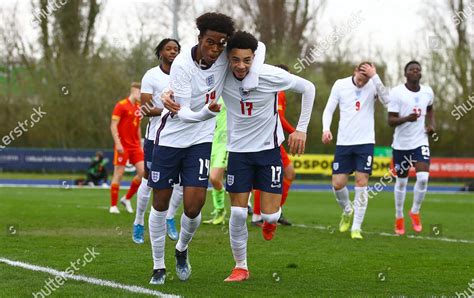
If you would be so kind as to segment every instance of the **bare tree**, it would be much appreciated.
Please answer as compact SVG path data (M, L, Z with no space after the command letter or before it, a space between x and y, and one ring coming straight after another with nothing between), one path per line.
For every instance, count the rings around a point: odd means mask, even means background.
M427 59L430 69L427 74L431 85L435 92L439 140L435 146L446 154L461 155L472 155L472 142L467 136L474 125L474 112L469 112L464 108L469 108L468 101L474 94L474 52L472 47L474 42L474 17L469 15L468 11L474 10L472 2L464 0L447 0L443 6L432 6L430 15L427 21L427 29L429 33L426 40L429 52ZM460 111L461 117L457 117L456 109ZM465 105L465 107L456 108Z

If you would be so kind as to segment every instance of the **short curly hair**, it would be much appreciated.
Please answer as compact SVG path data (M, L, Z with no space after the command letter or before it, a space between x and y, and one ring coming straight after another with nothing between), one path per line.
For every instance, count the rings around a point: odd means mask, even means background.
M255 52L258 46L258 42L256 38L251 34L247 32L243 31L238 31L228 40L227 45L227 52L229 52L233 49L235 48L240 49L251 49L253 53L254 52Z
M421 65L418 61L414 60L409 61L405 66L404 69L404 73L406 73L408 69L409 66L413 64L417 64L421 69Z
M234 22L232 18L224 14L212 12L203 14L196 19L196 24L201 36L205 34L207 30L210 30L226 34L229 37L233 35L235 31Z
M178 47L178 52L180 52L181 48L181 46L177 40L175 39L169 38L165 38L157 45L154 51L155 52L155 56L159 59L162 57L160 57L160 53L168 42L172 42L171 41L176 43Z

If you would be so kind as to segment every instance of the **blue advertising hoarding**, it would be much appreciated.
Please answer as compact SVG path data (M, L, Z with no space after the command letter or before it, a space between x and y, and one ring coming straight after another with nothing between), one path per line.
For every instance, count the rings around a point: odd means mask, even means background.
M0 151L0 171L30 171L53 172L85 172L91 163L93 158L98 150L88 149L90 150L74 149L44 149L10 148L6 148ZM100 150L104 153L104 158L108 159L108 163L106 165L107 170L112 171L113 169L113 150Z

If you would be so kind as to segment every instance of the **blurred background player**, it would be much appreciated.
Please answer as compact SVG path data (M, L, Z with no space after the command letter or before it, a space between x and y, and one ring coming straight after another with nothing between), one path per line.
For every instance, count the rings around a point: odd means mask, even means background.
M414 165L416 172L416 182L414 188L414 196L412 208L409 213L414 231L422 232L422 225L419 212L427 190L429 174L430 154L428 135L432 135L435 130L435 121L433 105L434 97L432 89L428 86L419 84L422 76L422 71L420 63L416 61L409 61L404 68L404 74L406 78L406 83L393 88L390 93L390 102L388 106L388 122L390 126L395 127L392 146L394 164L397 175L394 192L396 213L395 232L402 236L405 232L403 208L408 180L409 169Z
M204 221L204 223L217 225L221 224L225 224L225 217L226 213L225 206L225 196L226 192L223 183L225 170L227 166L227 162L228 154L226 146L227 146L227 125L226 108L222 97L220 97L218 102L221 106L221 110L216 117L216 127L212 144L211 157L210 181L213 187L212 192L212 196L214 209L212 213L213 217L210 220Z
M296 176L295 170L283 145L280 146L280 151L284 170L283 183L282 197L280 205L282 208L285 203L288 195L288 193L292 183ZM286 96L284 91L280 91L278 94L278 112L280 120L282 125L283 131L289 134L293 133L295 129L288 121L285 117L286 105ZM261 226L263 223L260 212L260 191L255 189L254 196L254 213L252 217L252 224L254 225ZM283 215L283 209L278 223L282 225L292 225ZM275 66L283 69L289 72L288 66L283 64L275 65Z
M91 164L87 172L87 179L85 183L85 184L89 184L90 186L94 185L98 185L102 182L102 186L107 186L108 176L107 170L105 166L108 162L108 160L104 158L103 152L102 151L98 151L93 159Z
M142 116L150 117L146 130L144 147L145 161L144 175L137 193L137 209L133 227L133 231L132 238L135 243L140 244L144 242L144 217L150 196L151 189L148 185L149 170L151 165L154 142L159 124L163 107L160 97L162 91L169 86L169 74L172 63L180 51L181 47L177 40L166 38L161 41L155 49L155 54L159 61L159 65L148 70L142 78L141 89L141 110ZM167 218L167 232L170 238L175 240L179 237L175 226L174 213L182 200L182 189L178 186L171 199L171 206L178 205L174 208L169 209L169 221Z
M333 86L327 103L323 113L323 129L322 140L323 144L329 144L333 138L330 128L334 111L339 105L340 115L336 148L333 164L332 186L337 201L343 211L339 228L340 232L346 232L350 227L352 216L354 216L351 232L352 239L362 239L361 228L368 203L368 194L367 190L368 180L371 174L375 140L374 121L374 110L377 94L382 104L386 105L389 99L382 82L376 72L375 66L369 62L362 62L355 70L352 76L337 80ZM349 199L349 192L346 186L349 177L355 170L355 188L354 209Z
M144 153L141 146L140 111L140 83L135 82L131 84L130 95L126 98L118 102L113 110L111 123L110 127L114 142L114 171L111 186L111 202L110 213L120 213L117 205L120 183L121 182L127 161L134 165L136 169L136 174L133 179L127 193L120 201L129 213L133 213L133 209L131 205L130 200L137 191L144 173Z
M238 31L228 42L227 49L232 73L227 74L224 85L223 96L227 108L228 132L228 147L229 155L226 187L231 199L231 215L229 223L229 233L232 252L236 264L226 282L238 282L248 279L250 275L247 266L247 250L248 232L246 224L249 194L253 188L261 190L261 215L264 221L262 228L262 233L265 240L272 240L276 228L276 224L281 215L282 171L282 163L280 151L280 145L285 140L277 111L276 95L279 90L291 90L302 94L302 107L297 130L289 135L290 152L300 154L304 152L306 138L306 130L310 120L315 93L315 86L310 82L271 65L264 64L260 69L258 86L254 89L247 91L242 86L242 82L249 72L253 62L258 43L254 36L246 32Z
M86 179L79 179L75 180L75 185L81 185L98 186L101 182L103 187L109 188L107 183L108 179L108 173L106 167L105 167L108 162L108 159L105 159L102 151L97 151L95 156L93 157L86 174Z
M199 31L198 44L191 48L185 50L174 60L170 74L170 84L176 103L172 100L170 94L163 96L162 101L169 112L162 116L155 144L149 182L149 186L153 187L153 202L149 222L153 256L153 272L150 284L164 284L166 279L164 255L166 224L165 220L173 185L180 177L184 194L183 198L184 212L181 217L181 223L179 239L175 247L176 273L180 280L188 280L191 274L191 267L188 257L188 246L201 223L201 210L205 202L208 184L211 150L214 130L216 125L214 116L221 110L217 100L221 95L229 63L224 51L227 40L234 32L234 21L226 15L218 13L206 13L195 19ZM258 74L249 77L247 84L249 89L257 85ZM263 63L265 47L259 57L260 64L256 63L257 71Z

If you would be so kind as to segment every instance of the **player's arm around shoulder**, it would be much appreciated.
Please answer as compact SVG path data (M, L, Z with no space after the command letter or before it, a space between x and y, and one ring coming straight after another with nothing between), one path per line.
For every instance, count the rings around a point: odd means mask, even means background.
M203 107L200 111L194 112L190 107L190 103L191 99L186 99L178 98L177 103L180 104L180 108L177 114L179 119L183 122L188 123L194 123L208 120L214 117L219 113L221 108L221 104L218 104L216 100L211 101Z

